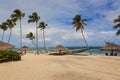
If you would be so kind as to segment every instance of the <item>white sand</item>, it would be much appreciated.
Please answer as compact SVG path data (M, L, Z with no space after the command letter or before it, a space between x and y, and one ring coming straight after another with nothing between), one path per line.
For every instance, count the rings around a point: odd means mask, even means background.
M120 80L120 57L116 57L110 56L109 57L105 56L71 56L73 55L65 56L60 56L42 55L38 55L28 54L23 56L22 57L22 61L13 62L5 63L0 64L0 80Z

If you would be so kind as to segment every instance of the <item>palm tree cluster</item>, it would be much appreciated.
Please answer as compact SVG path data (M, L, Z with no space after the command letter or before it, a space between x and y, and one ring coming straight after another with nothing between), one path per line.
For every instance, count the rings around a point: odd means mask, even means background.
M117 19L114 19L114 23L118 23L112 27L115 29L118 29L118 32L117 30L116 35L120 35L120 14Z
M39 49L38 42L39 44L38 40L39 42L38 37L38 29L41 29L43 33L43 37L44 45L45 52L47 52L45 37L45 30L47 26L48 25L44 22L43 21L39 22L40 20L40 16L36 13L38 12L33 12L32 14L28 16L29 20L28 18L28 23L35 23L36 32L36 36L33 36L35 35L31 32L29 32L26 36L26 38L29 38L35 46L36 48L37 54L39 54ZM3 30L2 37L1 36L1 41L3 41L5 32L9 27L10 32L9 34L8 43L9 43L11 38L12 32L12 28L16 25L16 21L19 21L20 31L20 47L22 47L22 22L21 24L22 20L22 19L25 15L25 13L24 13L18 9L15 9L11 15L9 20L8 18L5 23L4 21L1 25L0 23L0 29ZM86 25L86 21L87 21L86 19L82 19L81 16L82 15L75 15L72 20L72 23L75 28L76 28L76 32L80 30L83 38L89 51L90 55L92 55L92 54L89 48L87 41L85 37L84 33L83 29L84 31L84 25ZM114 20L114 23L118 23L113 27L115 29L120 28L120 16L118 16L118 18ZM119 29L116 34L119 35L120 35L120 29ZM32 40L36 39L36 43Z
M12 32L12 27L13 29L16 24L16 21L19 21L20 31L20 47L22 47L22 37L23 39L22 34L22 19L25 15L25 13L24 13L18 9L15 9L11 15L10 14L10 19L7 19L5 23L4 21L1 25L0 23L0 29L3 30L3 35L2 33L1 41L3 41L5 32L9 27L10 31L8 41L9 44L11 38ZM39 54L38 47L38 29L40 28L43 32L44 47L46 52L47 52L47 50L45 42L45 35L44 31L47 25L47 24L42 21L43 22L39 22L40 18L40 16L38 16L37 12L33 12L32 15L29 15L28 23L36 23L36 37L35 37L32 32L28 32L30 33L26 35L26 38L29 38L36 47L37 53L38 54ZM36 38L36 43L35 43L32 41Z
M28 39L32 40L32 43L36 46L37 54L39 54L39 52L38 48L39 50L38 45L38 40L39 42L38 37L38 29L41 28L39 29L43 30L43 34L44 46L46 53L47 51L47 50L45 42L45 38L44 31L47 25L48 24L46 24L42 21L43 22L39 22L40 18L40 16L38 16L37 12L33 12L30 16L29 14L29 18L28 23L35 23L36 25L36 45L33 41L34 38L35 38L32 32L31 32L28 34L27 34L26 38L30 38Z
M9 27L10 30L10 35L9 33L8 44L10 41L12 33L12 28L17 24L15 22L17 21L11 18L9 19L8 19L4 22L1 24L0 25L0 29L3 30L3 35L2 33L1 41L3 41L5 32Z

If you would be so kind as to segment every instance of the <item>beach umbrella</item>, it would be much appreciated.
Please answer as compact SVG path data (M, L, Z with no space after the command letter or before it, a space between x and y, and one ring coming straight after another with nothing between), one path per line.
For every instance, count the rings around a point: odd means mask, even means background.
M4 42L0 41L0 50L7 49L15 48L14 47L14 45Z
M62 50L63 51L68 52L69 50L70 49L63 47L65 46L59 45L54 48L52 49L55 51L59 51L59 53L60 55Z
M108 43L110 44L106 44L105 46L101 47L101 50L110 51L111 51L112 55L113 53L113 51L120 51L120 46L116 44L112 43Z

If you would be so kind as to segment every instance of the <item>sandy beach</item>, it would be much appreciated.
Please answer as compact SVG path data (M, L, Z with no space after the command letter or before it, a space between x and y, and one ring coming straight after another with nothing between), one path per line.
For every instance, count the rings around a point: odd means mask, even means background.
M75 56L71 55L61 56L43 55L44 54L39 55L27 54L28 55L23 55L21 61L14 62L2 63L0 65L0 80L120 80L120 57L110 56Z

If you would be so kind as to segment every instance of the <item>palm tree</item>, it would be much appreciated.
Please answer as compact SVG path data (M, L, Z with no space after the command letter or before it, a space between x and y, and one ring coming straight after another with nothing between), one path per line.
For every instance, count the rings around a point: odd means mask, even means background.
M119 27L119 29L116 33L117 36L120 35L120 14L117 19L114 19L114 23L118 23L112 27L115 29L118 29Z
M86 39L84 35L84 31L83 33L84 26L82 26L87 24L84 22L88 21L86 19L82 19L80 15L75 15L75 16L72 21L72 23L76 29L76 31L81 30L82 35L87 47L89 51L90 55L92 55L91 51L90 50Z
M36 23L36 46L37 54L39 54L38 47L38 31L37 26L38 28L38 22L40 19L40 18L37 13L38 12L33 12L31 16L30 14L29 17L28 23Z
M9 44L12 33L12 29L14 26L15 25L16 25L15 21L12 19L8 19L7 22L8 27L10 30L9 38L8 41Z
M2 36L1 41L3 41L4 35L6 30L8 29L7 24L8 23L4 22L0 25L0 27L3 31L3 32Z
M19 20L20 28L20 47L22 47L22 24L21 23L22 19L25 15L25 13L22 13L19 9L15 9L13 12L13 15L12 13L11 18L15 20Z
M26 35L26 38L29 38L36 47L38 46L32 41L36 38L35 37L32 32L28 32L30 33Z
M43 31L43 35L44 47L46 54L47 52L46 44L45 40L45 36L44 31L47 25L48 24L43 23L45 22L40 22L38 28L39 28Z

